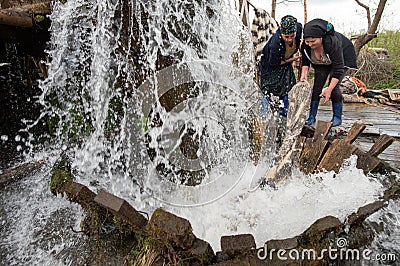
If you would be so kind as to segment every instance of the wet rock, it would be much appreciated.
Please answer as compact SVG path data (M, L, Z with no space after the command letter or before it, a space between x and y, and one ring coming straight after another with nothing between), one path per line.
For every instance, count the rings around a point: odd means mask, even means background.
M372 227L364 223L365 224L350 227L350 229L348 233L348 243L347 248L354 249L363 247L369 244L373 241L374 237L374 233Z
M256 248L255 240L253 235L249 234L242 234L240 235L226 236L222 236L220 242L221 240L221 248L222 252L227 254L231 257L234 257L240 254L243 254L252 250Z
M374 202L366 205L359 208L356 213L351 214L348 218L347 223L350 224L361 223L370 215L376 212L387 205L387 201L376 201Z
M400 198L400 182L396 182L386 190L385 189L384 195L384 199L387 200L391 200L389 199L396 200Z
M129 203L122 199L103 190L98 193L98 195L93 199L96 203L110 211L117 217L125 221L133 227L133 229L139 230L143 230L147 223L147 219L130 205Z
M340 229L342 225L339 219L335 217L331 216L327 216L319 219L315 222L299 237L299 241L302 246L307 246L307 244L316 244L318 243L325 237L330 233L333 232L337 233Z
M176 245L184 250L190 249L193 245L196 238L192 231L191 225L189 221L183 218L179 217L160 208L155 210L147 226L148 233L154 237L158 238L164 242L174 242Z
M379 234L383 232L384 232L385 226L384 228L384 223L382 221L378 223L379 222L370 221L368 222L369 224L377 234Z
M257 255L257 250L253 250L245 254L241 254L234 258L228 261L220 262L212 265L215 266L288 266L309 265L311 264L306 264L298 260L291 260L289 259L285 260L277 258L276 253L274 254L273 258L264 258L260 259Z
M229 255L220 251L219 251L217 252L216 253L216 261L217 263L222 262L228 261L230 259Z
M193 261L190 265L209 265L214 261L215 257L214 252L212 248L209 243L200 239L195 239L195 240L192 247L186 252L185 253L185 257L189 258Z
M298 245L298 238L296 235L296 237L280 240L270 240L266 242L266 247L267 245L268 249L274 249L276 250L283 249L287 250L296 248Z

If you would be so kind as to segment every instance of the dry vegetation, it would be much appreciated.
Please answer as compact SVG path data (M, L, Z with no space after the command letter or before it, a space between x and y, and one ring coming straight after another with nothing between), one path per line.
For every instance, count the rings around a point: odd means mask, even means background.
M400 43L400 31L390 31L379 34L377 38L372 41L360 51L358 61L359 71L354 75L361 80L371 89L400 89L400 48L397 43ZM373 48L381 48L388 51L388 57L378 53Z

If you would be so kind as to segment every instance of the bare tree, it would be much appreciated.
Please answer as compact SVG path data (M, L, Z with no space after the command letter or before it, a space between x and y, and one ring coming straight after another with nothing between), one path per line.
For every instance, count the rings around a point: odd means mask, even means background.
M271 5L272 5L271 8L271 17L275 19L276 9L277 2L276 0L272 0Z
M282 0L276 1L278 0L272 0L271 3L271 17L275 19L276 12L276 8L277 4L288 3L295 2L299 2L302 0Z
M362 47L366 44L373 39L377 37L377 31L379 23L382 17L382 16L387 0L379 0L379 3L376 11L372 21L371 23L371 19L370 8L359 0L355 0L357 3L359 5L365 9L367 14L367 19L368 27L367 32L358 36L357 37L354 45L355 47L357 57Z

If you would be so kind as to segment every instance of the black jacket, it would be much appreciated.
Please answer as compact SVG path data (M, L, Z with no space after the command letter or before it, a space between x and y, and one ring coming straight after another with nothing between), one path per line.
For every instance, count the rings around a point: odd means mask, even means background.
M276 33L270 38L264 47L262 52L262 56L260 62L260 70L261 76L265 76L269 72L271 68L276 68L280 66L281 60L283 61L286 50L283 38L282 40L280 29L278 29ZM296 24L297 29L296 33L295 42L296 48L299 48L302 35L302 24L298 22Z
M354 46L351 41L339 32L335 32L332 34L326 34L323 38L323 43L324 51L331 61L332 63L332 77L340 79L340 77L344 74L345 68L357 68L356 55L355 51ZM311 66L311 59L310 61L311 54L311 48L303 42L301 50L302 52L302 66ZM315 65L312 66L315 67Z

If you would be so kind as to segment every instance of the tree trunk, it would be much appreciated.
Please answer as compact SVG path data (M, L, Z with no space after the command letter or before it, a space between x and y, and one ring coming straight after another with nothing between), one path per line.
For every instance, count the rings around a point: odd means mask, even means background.
M387 0L380 0L374 18L372 22L369 26L367 32L358 36L354 45L355 47L357 57L362 47L366 44L373 39L377 37L377 29L383 13ZM357 0L356 1L356 2L367 10L367 14L369 14L369 9L367 6L363 5ZM368 21L370 21L370 17L368 15Z
M275 19L276 9L276 3L277 5L276 0L272 0L271 13L271 17Z

